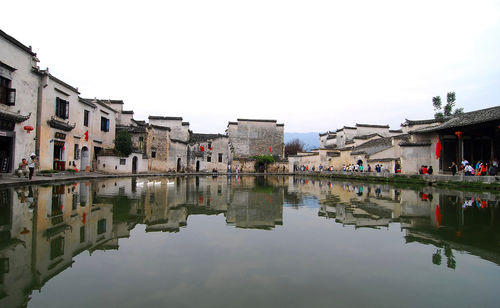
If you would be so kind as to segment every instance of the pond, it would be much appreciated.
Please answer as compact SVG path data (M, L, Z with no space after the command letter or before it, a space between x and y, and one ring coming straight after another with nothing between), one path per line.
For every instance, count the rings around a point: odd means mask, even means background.
M15 187L0 190L0 307L324 307L352 307L365 306L388 307L415 306L498 307L497 289L500 282L500 199L496 194L443 190L426 187L415 189L356 182L340 182L292 176L244 177L185 177L120 178L63 183L55 185Z

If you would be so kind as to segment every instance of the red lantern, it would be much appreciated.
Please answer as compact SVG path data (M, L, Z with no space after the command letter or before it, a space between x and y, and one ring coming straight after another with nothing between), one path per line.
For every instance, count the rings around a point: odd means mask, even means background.
M462 137L462 132L460 131L456 131L455 134L459 139Z
M29 134L32 130L34 130L33 126L27 125L23 127L25 131L26 130Z

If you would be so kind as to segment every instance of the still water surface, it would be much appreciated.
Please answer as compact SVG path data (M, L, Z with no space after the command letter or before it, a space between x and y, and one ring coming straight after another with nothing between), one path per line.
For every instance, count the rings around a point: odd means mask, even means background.
M68 183L62 185L21 187L0 190L0 307L217 307L353 307L366 306L389 307L415 306L498 307L500 279L500 199L494 194L438 190L426 187L419 190L404 189L383 185L314 180L296 177L233 177L128 178Z

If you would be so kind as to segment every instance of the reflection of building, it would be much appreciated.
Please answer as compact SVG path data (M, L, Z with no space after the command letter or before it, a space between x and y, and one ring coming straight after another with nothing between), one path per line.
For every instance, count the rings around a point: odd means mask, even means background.
M100 204L93 202L90 183L83 182L63 185L9 189L0 191L1 198L0 205L0 293L0 306L5 307L25 306L31 290L36 289L41 289L46 282L70 266L75 256L86 250L107 249L112 239L113 212L111 204Z
M91 182L81 182L42 187L0 189L0 307L26 306L32 290L41 289L48 280L69 268L78 254L89 251L118 249L120 239L130 237L130 231L138 224L144 224L147 232L178 232L187 226L189 215L219 215L218 220L224 215L226 223L241 228L259 228L268 230L283 223L283 205L286 204L285 211L296 211L295 208L309 207L324 219L360 228L379 228L400 222L406 242L415 242L435 247L432 262L437 265L444 263L451 268L455 268L454 250L464 251L500 265L500 249L498 245L500 218L498 196L486 192L481 194L436 190L427 186L421 191L394 188L390 186L282 177L186 177L169 178L112 178Z
M242 191L235 191L232 197L232 201L226 214L226 222L240 228L248 228L269 229L273 228L277 225L282 225L283 221L283 214L282 210L283 200L283 193L282 189L277 191L262 192Z
M32 287L32 253L33 249L32 232L32 221L31 223L32 212L31 208L35 198L33 190L24 188L0 190L0 307L20 307L26 304L28 294Z
M99 199L108 198L108 202L113 202L110 197L119 194L138 200L139 208L131 207L129 208L136 213L128 212L137 218L135 222L147 224L146 231L179 231L180 227L186 226L189 215L216 215L221 213L225 214L227 222L243 228L272 228L276 225L282 225L282 208L284 197L284 190L280 185L284 182L275 178L260 182L251 177L241 179L234 177L228 182L225 177L218 178L206 177L178 177L174 179L138 179L135 183L135 192L127 188L132 185L130 179L111 179L102 181L97 192Z
M81 202L80 193L84 192L84 196L90 196L90 185L85 183L76 183L71 185L58 185L50 187L40 187L38 191L38 204L33 216L36 247L33 253L36 259L36 273L34 279L37 288L41 288L48 280L71 265L73 257L86 250L93 250L97 249L111 239L111 235L113 219L112 206L108 204L99 204L89 200Z

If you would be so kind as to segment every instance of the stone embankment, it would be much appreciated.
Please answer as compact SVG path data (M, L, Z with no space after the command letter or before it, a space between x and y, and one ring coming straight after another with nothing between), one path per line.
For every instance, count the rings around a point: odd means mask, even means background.
M460 189L489 190L500 190L500 176L464 176L463 174L451 175L436 174L430 175L423 175L415 174L411 175L405 174L366 172L350 172L334 171L332 172L327 171L323 172L296 172L295 175L299 175L321 177L336 179L351 180L374 182L393 183L409 184L430 185L440 187L447 187Z
M412 175L388 173L362 172L341 172L337 171L329 172L310 172L280 173L241 173L238 175L295 175L357 181L399 184L430 185L430 186L477 190L487 190L500 191L500 176L466 176L459 174L454 176L437 174L435 175ZM38 174L30 181L26 178L8 174L4 174L0 175L0 187L11 186L19 186L35 184L48 184L56 182L97 179L102 178L135 177L183 176L192 175L207 176L211 176L213 173L152 173L130 174L110 174L90 172L72 173L71 171L51 174ZM226 176L228 173L217 173L221 176ZM237 174L231 173L232 177Z

